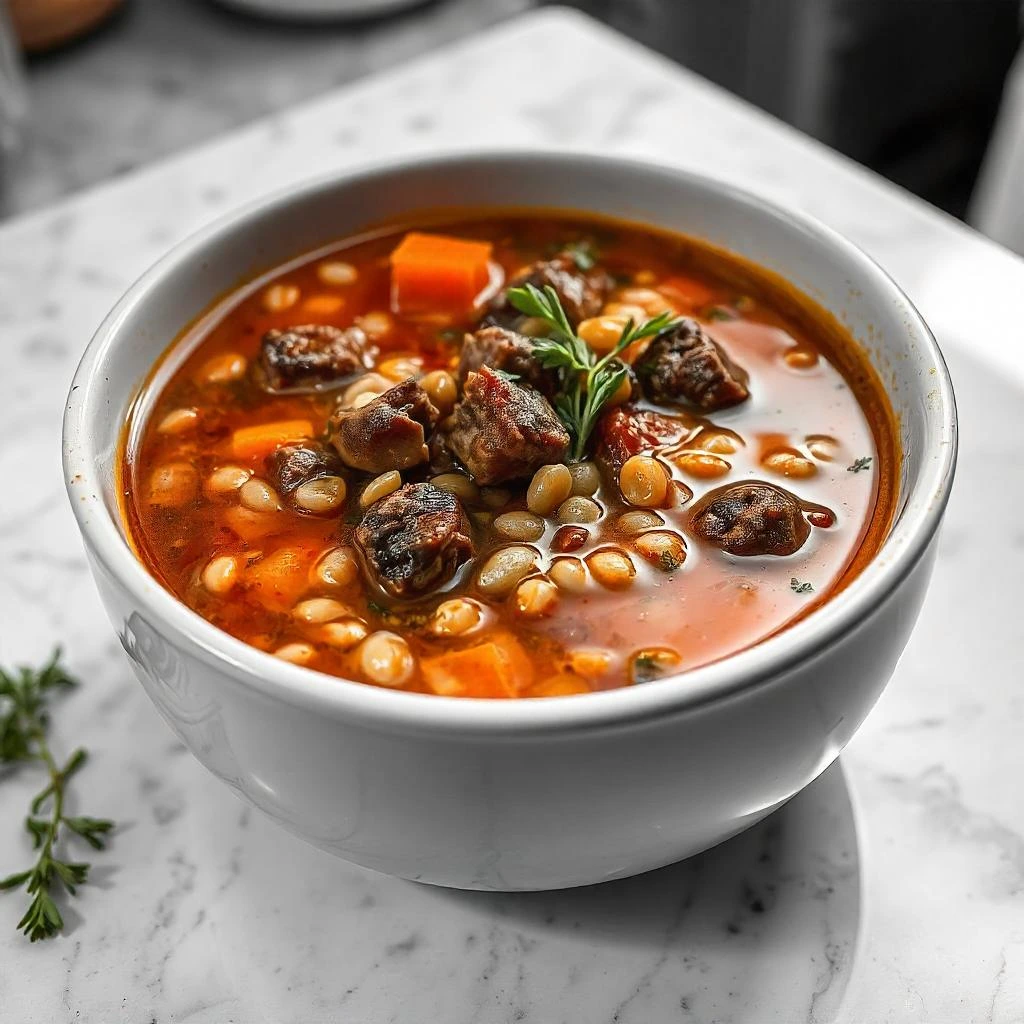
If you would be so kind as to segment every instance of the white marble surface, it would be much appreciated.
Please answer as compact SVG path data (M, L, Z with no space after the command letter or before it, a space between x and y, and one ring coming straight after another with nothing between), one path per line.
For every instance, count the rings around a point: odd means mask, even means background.
M0 229L0 481L0 660L35 660L59 637L86 684L57 714L57 742L84 742L96 752L86 774L89 813L109 813L125 823L71 910L67 936L32 948L14 932L21 899L0 896L0 1020L16 1022L107 1021L458 1024L692 1021L1008 1022L1024 1021L1024 657L1019 623L1024 559L1020 438L1024 432L1024 263L791 130L576 16L548 10L243 131L219 142ZM704 169L810 211L856 240L883 263L921 306L950 358L963 418L962 460L933 587L920 623L891 685L838 765L762 826L697 859L646 877L581 892L509 896L438 891L370 874L305 847L246 809L183 752L139 690L99 608L64 497L58 456L61 403L74 364L95 325L128 282L183 234L250 197L307 175L387 155L477 146L540 146L621 152ZM0 779L0 866L15 868L27 853L15 830L33 780Z

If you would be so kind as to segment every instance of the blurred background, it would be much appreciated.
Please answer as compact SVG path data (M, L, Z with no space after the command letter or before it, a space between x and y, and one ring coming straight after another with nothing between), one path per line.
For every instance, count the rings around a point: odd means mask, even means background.
M344 83L403 61L539 5L543 0L0 0L0 218L31 210ZM1024 58L1020 54L1023 0L576 0L570 3L873 169L1024 254ZM543 74L524 54L524 74Z

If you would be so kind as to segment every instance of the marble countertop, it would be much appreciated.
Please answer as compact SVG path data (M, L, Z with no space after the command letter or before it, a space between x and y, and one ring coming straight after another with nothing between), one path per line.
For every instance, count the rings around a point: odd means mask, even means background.
M91 747L88 812L111 814L124 823L69 913L66 936L32 947L14 932L22 900L0 896L0 1017L16 1022L379 1022L460 1024L696 1021L1014 1023L1024 1019L1024 662L1019 617L1024 561L1020 438L1024 432L1024 332L1019 331L1024 262L814 142L578 15L547 9L260 123L200 149L0 227L0 349L9 360L0 381L0 479L10 481L0 515L0 663L37 660L59 636L85 685L57 712L54 739ZM306 847L248 810L185 754L138 687L98 604L63 492L59 459L60 414L70 374L90 334L120 292L170 245L197 226L258 194L318 172L397 154L522 145L622 153L704 170L804 209L852 237L887 268L923 310L949 358L962 414L962 459L933 585L919 625L890 686L839 763L769 820L712 852L648 876L570 893L504 895L442 891L372 874ZM35 781L18 775L0 785L0 865L14 869L26 855L14 828Z
M334 22L277 21L236 13L215 0L130 0L95 34L74 45L29 61L26 70L30 107L22 147L0 178L0 218L43 206L93 184L124 174L187 146L195 145L380 69L401 65L414 57L532 7L537 0L422 0L399 14Z

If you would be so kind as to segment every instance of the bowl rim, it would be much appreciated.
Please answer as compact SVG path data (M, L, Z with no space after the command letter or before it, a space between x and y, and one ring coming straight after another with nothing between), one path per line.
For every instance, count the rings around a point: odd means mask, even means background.
M940 523L952 485L957 455L957 416L952 384L943 355L924 319L892 278L859 247L815 218L738 187L695 172L652 161L543 150L500 150L383 160L317 176L301 184L271 192L229 212L180 241L132 284L93 334L74 375L65 407L62 447L66 489L87 550L123 588L161 634L169 630L205 664L270 697L325 714L354 719L384 730L497 736L572 731L629 724L723 700L771 680L809 660L867 618L886 600L922 557ZM351 185L419 171L528 167L582 174L595 163L625 176L662 175L807 232L820 243L839 249L851 268L906 306L906 327L915 337L919 353L915 358L936 368L926 383L940 414L939 458L928 459L907 492L905 506L875 556L846 588L799 621L762 641L710 664L645 684L580 695L512 700L490 700L406 692L369 685L289 664L238 640L202 618L156 581L133 551L102 497L97 440L87 428L100 405L111 401L103 368L125 341L121 330L130 313L146 301L168 272L198 258L216 240L295 203L332 195ZM133 395L117 396L125 409Z

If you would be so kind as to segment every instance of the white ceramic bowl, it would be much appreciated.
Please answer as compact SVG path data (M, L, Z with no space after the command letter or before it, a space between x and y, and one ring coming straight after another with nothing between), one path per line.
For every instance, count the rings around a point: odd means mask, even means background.
M252 204L180 244L135 284L99 328L76 374L65 417L64 458L68 489L100 594L142 684L172 728L205 766L282 825L325 850L379 871L450 886L510 890L574 886L634 874L695 854L755 823L807 785L839 754L879 696L907 640L925 592L955 463L956 427L952 388L940 353L919 314L879 267L848 242L818 223L702 177L651 165L578 156L534 154L431 159L336 176ZM114 471L119 432L142 379L182 327L239 280L381 220L451 204L563 207L616 215L703 237L782 274L847 323L888 385L900 422L904 455L897 520L876 558L848 588L798 624L752 648L679 677L591 695L505 702L395 692L331 677L276 660L214 628L156 583L130 551L117 511Z

